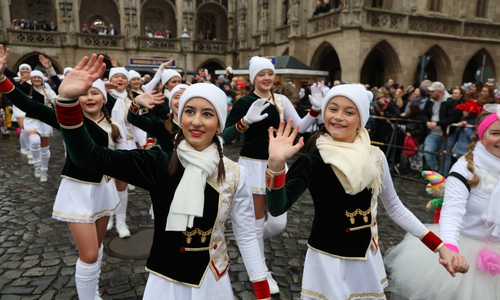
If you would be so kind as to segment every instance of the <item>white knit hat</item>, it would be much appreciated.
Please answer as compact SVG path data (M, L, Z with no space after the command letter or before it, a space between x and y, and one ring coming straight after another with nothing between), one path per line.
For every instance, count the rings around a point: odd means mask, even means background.
M65 77L66 73L74 69L71 67L66 67L65 69L64 67L63 74Z
M37 76L42 78L43 80L44 78L44 76L42 72L38 70L33 70L32 72L31 70L30 76L32 77Z
M327 104L333 97L338 96L342 96L347 98L351 100L356 106L359 112L361 121L361 126L365 127L369 117L370 113L370 102L372 101L373 95L369 90L368 92L363 85L359 84L341 84L343 85L338 85L331 88L323 99L321 108L323 113L325 112Z
M180 125L181 123L182 112L185 105L191 98L198 97L204 98L212 104L216 110L219 122L219 125L221 132L224 130L227 114L227 97L225 93L219 88L213 84L209 83L196 83L186 88L179 101L179 112L178 119Z
M249 64L249 68L250 80L252 84L254 84L254 80L256 75L263 70L268 69L275 71L275 67L274 66L269 59L261 57L255 56L250 60Z
M179 91L181 89L185 89L189 86L186 84L179 84L177 85L171 90L168 98L170 98L167 100L171 100L171 99L175 93Z
M128 77L129 81L132 79L138 77L136 78L141 78L141 76L137 71L133 70L129 70L128 73Z
M104 96L105 104L107 101L107 93L106 91L104 82L100 79L98 79L94 81L92 85L93 88L97 88L102 94Z
M169 69L164 69L162 75L161 79L162 85L163 86L173 77L178 76L180 79L181 77L181 75L177 71Z
M109 79L110 79L116 74L125 74L123 75L127 76L127 80L129 81L128 75L128 71L123 67L114 67L116 68L111 68L109 74Z
M30 71L32 71L32 69L30 65L25 63L24 63L20 65L18 69L19 73L23 67L25 67L29 68Z

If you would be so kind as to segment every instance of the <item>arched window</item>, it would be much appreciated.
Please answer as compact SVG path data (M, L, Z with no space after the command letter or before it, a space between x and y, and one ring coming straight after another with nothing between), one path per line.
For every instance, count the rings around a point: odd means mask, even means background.
M212 35L212 36L217 37L216 26L216 18L214 14L208 12L204 12L204 13L199 14L198 19L199 24L198 29L200 31L204 33L206 33L208 29Z
M441 12L442 6L442 1L440 0L429 0L428 7L430 11L439 12Z
M487 0L478 0L477 5L476 13L476 17L485 18L487 17Z
M159 30L163 32L166 28L164 28L164 17L162 13L163 12L157 11L159 10L149 8L144 11L144 17L145 23L144 25L148 27L149 31L153 33L157 30Z
M49 22L53 20L52 17L52 12L51 7L53 6L46 1L44 0L33 0L35 1L31 1L28 5L29 17L30 22L37 21L37 22L44 21L45 21Z

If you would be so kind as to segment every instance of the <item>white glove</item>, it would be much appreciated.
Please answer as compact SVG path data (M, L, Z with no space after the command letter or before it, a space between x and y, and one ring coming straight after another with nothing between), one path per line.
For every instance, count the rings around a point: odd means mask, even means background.
M259 99L253 102L243 119L245 123L249 125L253 123L258 122L268 117L268 113L262 114L262 112L271 104L266 100L268 99L262 98L264 99Z
M321 110L321 106L323 97L322 88L319 84L314 83L311 87L311 95L309 95L309 99L313 109L316 111L317 111Z
M301 88L299 94L299 98L301 99L305 96L305 92L304 88Z

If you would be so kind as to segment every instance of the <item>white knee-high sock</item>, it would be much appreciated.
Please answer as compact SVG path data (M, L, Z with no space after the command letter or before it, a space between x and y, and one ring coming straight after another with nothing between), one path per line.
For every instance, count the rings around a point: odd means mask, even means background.
M41 170L43 171L47 171L51 153L50 152L50 146L48 146L40 149L41 163Z
M41 165L41 156L40 149L41 139L39 135L37 134L33 134L29 136L30 145L30 149L33 156L33 164L36 165L34 166Z
M98 251L98 258L97 262L99 267L97 278L96 291L96 295L99 295L99 281L101 270L102 261L103 257L103 245L102 242Z
M256 219L255 222L256 236L259 246L263 262L266 269L267 272L267 266L265 262L264 245L264 240L263 236L264 228L265 218L261 218L263 219Z
M79 299L80 300L94 300L96 293L96 287L98 280L100 265L97 261L93 263L89 264L85 263L78 259L76 264L75 277L75 282Z
M26 131L25 130L21 130L20 137L19 135L20 147L22 149L28 149L29 151L29 139Z
M121 204L116 211L116 223L125 222L126 218L126 214L128 201L128 189L126 188L122 191L118 191L119 196L120 200L120 204Z
M287 212L279 216L275 217L273 217L268 211L267 214L267 220L264 225L263 238L266 239L270 237L274 236L280 233L285 229L287 221Z

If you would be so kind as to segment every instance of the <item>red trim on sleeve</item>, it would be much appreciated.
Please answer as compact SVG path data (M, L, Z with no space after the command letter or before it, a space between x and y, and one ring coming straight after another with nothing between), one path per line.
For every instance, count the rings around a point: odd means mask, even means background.
M436 252L444 245L442 240L431 231L429 231L421 240L429 249L435 252Z
M76 105L68 106L61 106L56 100L55 103L56 111L58 122L63 126L67 126L67 127L80 125L83 121L83 115L81 109L81 108L78 102L76 102Z
M257 299L270 299L271 296L270 291L269 285L267 280L263 280L255 282L252 283L256 298Z
M8 93L12 91L15 87L13 83L6 77L4 76L3 80L0 83L0 92L4 93Z
M319 116L321 112L322 111L315 111L315 110L311 108L309 111L309 113L311 116L311 117L315 118Z
M235 125L236 129L241 133L242 133L248 129L248 126L244 124L243 119L240 119Z

